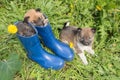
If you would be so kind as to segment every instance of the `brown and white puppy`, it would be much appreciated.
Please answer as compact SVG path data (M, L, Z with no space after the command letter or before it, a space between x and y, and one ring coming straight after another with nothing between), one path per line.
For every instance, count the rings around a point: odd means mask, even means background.
M84 64L87 65L88 63L88 62L85 56L84 51L86 51L91 54L94 55L94 50L92 49L92 45L94 40L94 36L96 29L92 28L87 28L89 27L85 28L78 28L74 26L69 26L69 23L68 22L66 23L65 24L62 30L61 29L60 37L61 41L68 44L72 42L73 44L73 48L75 51L79 56Z
M26 12L24 16L25 19L27 17L29 22L30 22L34 25L40 26L44 26L47 25L48 21L48 20L45 15L41 12L39 8L37 9L31 9Z

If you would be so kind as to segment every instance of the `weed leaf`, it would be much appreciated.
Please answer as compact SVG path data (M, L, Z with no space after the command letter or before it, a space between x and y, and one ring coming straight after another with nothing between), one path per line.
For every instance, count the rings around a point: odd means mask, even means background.
M13 80L13 78L16 72L20 70L21 64L20 60L18 59L18 55L16 54L11 54L8 58L7 60L1 61L0 62L0 80Z

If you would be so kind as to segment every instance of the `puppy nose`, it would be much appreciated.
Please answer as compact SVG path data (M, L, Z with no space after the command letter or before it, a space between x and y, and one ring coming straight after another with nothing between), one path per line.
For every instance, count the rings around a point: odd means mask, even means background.
M89 42L84 43L87 45L89 45Z
M90 43L91 42L84 42L84 43L87 47Z

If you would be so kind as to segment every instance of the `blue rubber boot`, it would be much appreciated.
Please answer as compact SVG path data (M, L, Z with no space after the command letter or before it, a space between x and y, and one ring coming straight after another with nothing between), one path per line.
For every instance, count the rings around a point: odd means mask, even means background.
M63 43L55 38L53 32L52 32L50 24L49 23L45 26L35 26L38 31L39 36L40 34L41 39L45 45L46 46L50 49L57 55L67 61L71 61L73 59L74 55L73 51L67 44Z
M17 35L22 44L27 52L27 55L29 59L37 63L41 66L45 68L45 69L49 69L50 68L56 70L58 70L64 67L64 60L59 57L45 51L41 46L40 41L38 37L38 33L36 29L33 27L34 28L36 33L33 35L29 37L25 37L18 34ZM15 26L17 23L19 22L15 23ZM29 25L32 27L30 24Z

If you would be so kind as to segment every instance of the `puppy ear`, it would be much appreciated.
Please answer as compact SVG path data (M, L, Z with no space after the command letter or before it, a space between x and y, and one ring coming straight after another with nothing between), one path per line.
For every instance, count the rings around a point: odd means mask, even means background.
M77 28L77 31L80 32L81 32L82 28Z
M45 18L46 20L47 18L47 17L44 13L43 15Z
M96 28L92 28L91 30L94 34L96 32Z
M82 29L81 28L77 28L77 30L73 30L74 34L78 34L76 33L81 32Z
M28 19L31 17L28 16L24 18L23 23L28 23Z
M36 12L40 12L41 10L42 9L38 8L37 7Z

